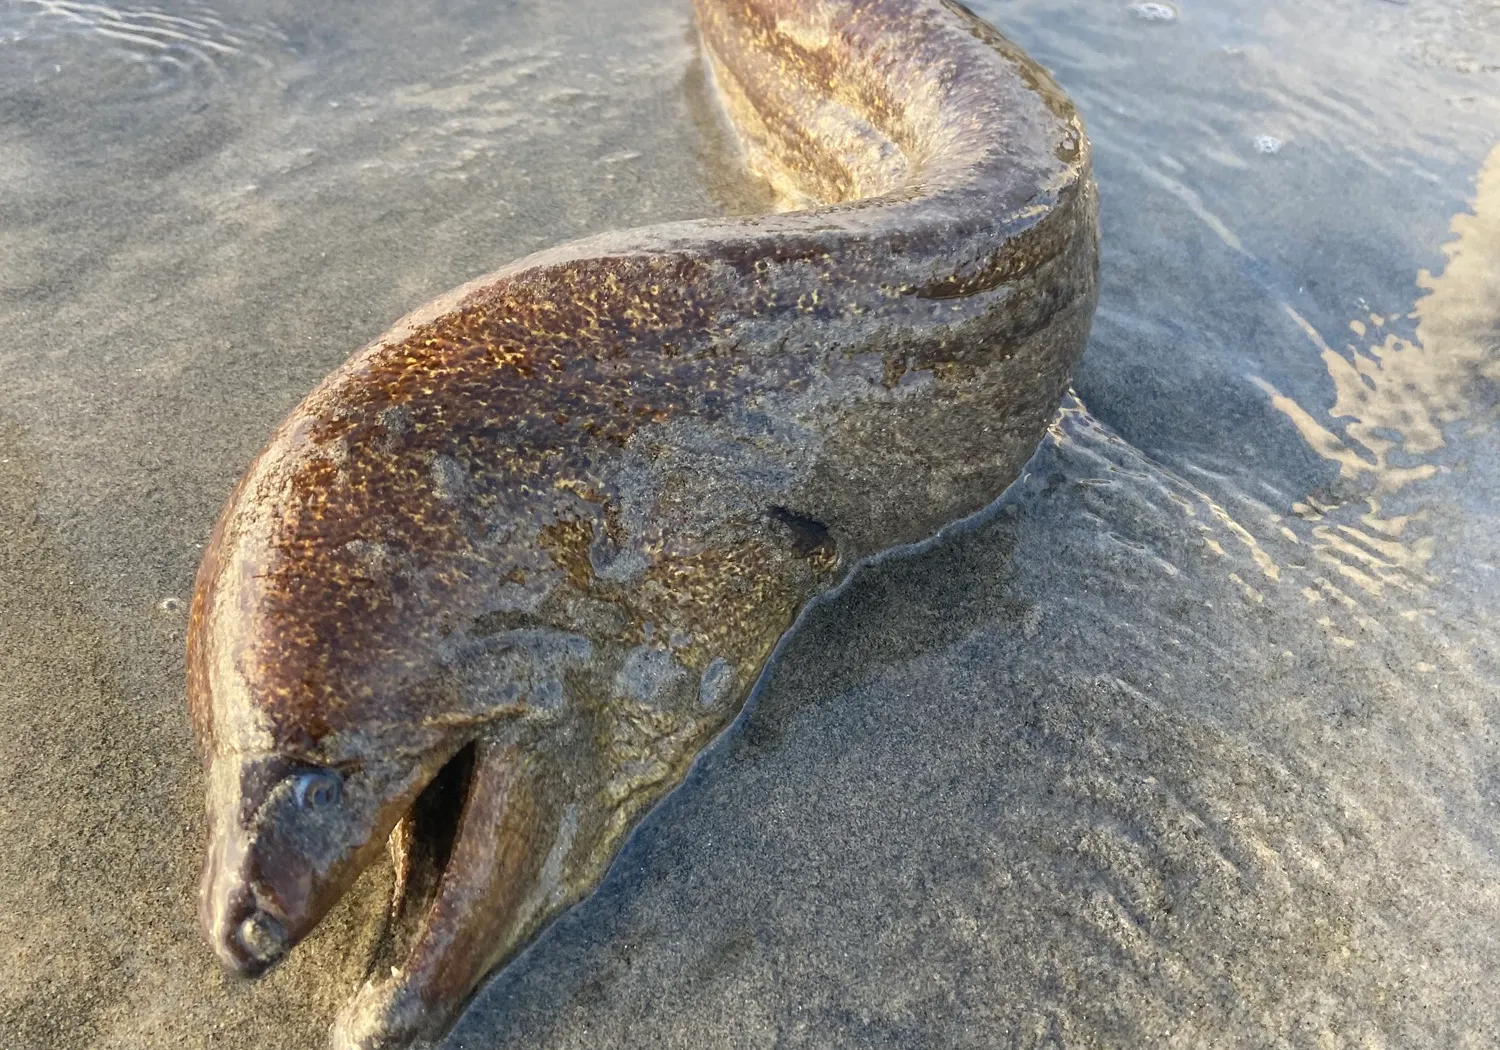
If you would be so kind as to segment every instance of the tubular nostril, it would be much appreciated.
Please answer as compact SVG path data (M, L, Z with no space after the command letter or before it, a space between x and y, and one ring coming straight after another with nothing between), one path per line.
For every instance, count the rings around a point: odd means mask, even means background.
M280 959L287 949L287 934L283 925L273 917L257 910L239 924L235 934L239 946L249 960L261 967L268 966Z

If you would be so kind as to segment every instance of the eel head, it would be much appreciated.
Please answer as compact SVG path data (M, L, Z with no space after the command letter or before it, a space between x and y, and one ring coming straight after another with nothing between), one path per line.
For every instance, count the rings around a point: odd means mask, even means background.
M317 764L297 755L281 753L221 753L210 762L208 804L212 828L201 888L201 920L210 942L225 967L252 978L265 972L310 932L383 848L393 828L452 754L445 748L408 759L395 758L340 766Z
M188 635L189 702L207 770L210 834L199 908L208 940L227 968L252 977L264 972L304 938L381 852L395 827L449 760L472 738L472 732L428 718L416 699L434 666L433 648L442 640L427 607L443 599L398 601L392 584L359 558L360 544L331 542L319 529L351 528L363 510L344 494L340 479L317 476L319 449L274 442L231 499L208 544L196 586Z

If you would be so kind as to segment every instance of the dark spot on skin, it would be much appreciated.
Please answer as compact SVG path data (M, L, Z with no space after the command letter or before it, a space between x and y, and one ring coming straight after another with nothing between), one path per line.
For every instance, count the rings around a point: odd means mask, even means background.
M808 556L821 552L832 551L836 546L827 526L814 518L794 512L785 507L774 505L767 508L768 517L785 526L792 535L795 550L801 555Z

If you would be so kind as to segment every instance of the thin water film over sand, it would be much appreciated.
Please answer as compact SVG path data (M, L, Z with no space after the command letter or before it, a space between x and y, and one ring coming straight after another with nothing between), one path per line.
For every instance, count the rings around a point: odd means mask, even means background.
M1068 400L1023 479L982 517L871 568L809 615L772 670L756 707L636 836L601 889L481 992L448 1046L1487 1046L1500 1023L1490 990L1500 966L1496 383L1500 370L1500 14L1462 0L1146 4L1019 1L975 6L1057 74L1089 122L1102 201L1103 291L1093 337ZM405 4L106 4L0 0L0 841L0 1027L21 1047L309 1047L374 958L390 870L372 871L325 931L257 986L221 978L195 924L202 787L182 697L183 608L212 515L269 431L320 377L405 310L511 258L586 232L766 206L737 172L707 97L686 4L435 3L418 19Z

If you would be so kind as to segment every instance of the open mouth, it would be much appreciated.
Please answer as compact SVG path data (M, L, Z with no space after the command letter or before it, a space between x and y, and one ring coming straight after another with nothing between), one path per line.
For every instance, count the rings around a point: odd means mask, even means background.
M475 742L460 749L429 783L391 834L390 845L395 871L395 887L385 926L377 940L366 969L366 978L389 971L406 957L438 892L449 863L473 775L477 750Z

